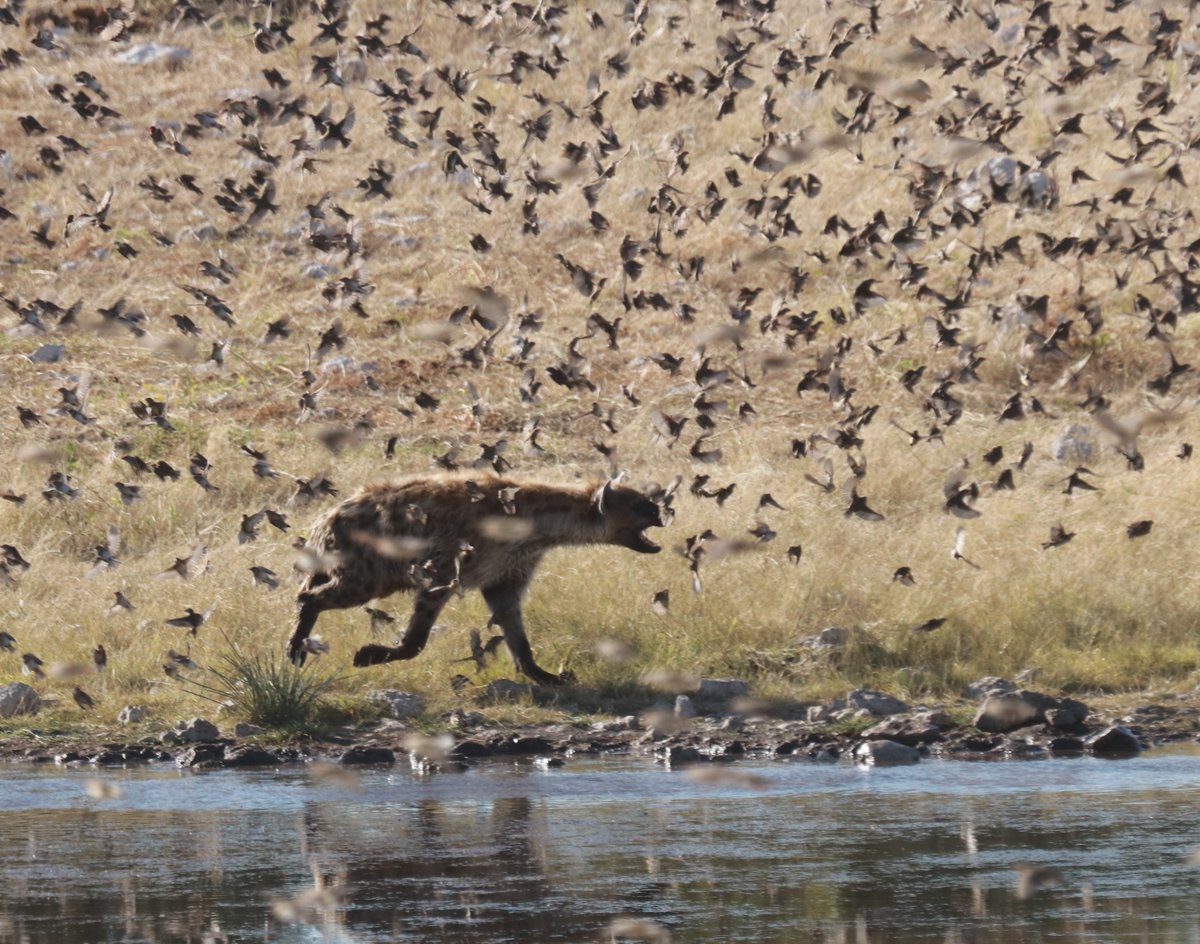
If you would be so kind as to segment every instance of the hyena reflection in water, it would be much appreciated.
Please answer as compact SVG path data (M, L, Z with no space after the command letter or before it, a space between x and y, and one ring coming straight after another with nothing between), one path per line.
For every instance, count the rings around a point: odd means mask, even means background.
M311 568L297 596L297 617L288 652L294 662L303 664L305 643L322 611L358 606L398 591L414 591L416 601L405 633L398 646L368 645L357 650L353 664L363 666L413 658L423 650L435 620L451 595L461 589L479 588L519 670L533 680L551 685L573 680L568 672L557 676L538 667L526 636L521 613L521 598L544 554L554 546L611 544L648 554L662 549L642 532L665 523L659 505L634 489L610 483L598 486L571 487L497 479L424 478L366 487L321 518L308 541Z

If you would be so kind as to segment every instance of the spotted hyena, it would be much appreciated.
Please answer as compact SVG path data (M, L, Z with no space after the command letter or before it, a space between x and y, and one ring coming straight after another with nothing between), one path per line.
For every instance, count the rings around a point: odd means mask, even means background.
M643 553L657 553L661 548L642 532L664 524L661 506L636 490L611 483L577 487L512 481L507 479L423 478L365 487L321 518L307 543L309 572L298 593L296 622L289 644L289 656L299 664L304 661L304 644L322 611L358 606L401 590L415 592L414 608L404 636L397 646L367 645L356 651L354 665L363 666L413 658L423 650L436 618L451 595L464 589L479 588L520 672L542 684L569 681L538 667L525 633L520 600L539 562L550 548L566 545L612 544Z

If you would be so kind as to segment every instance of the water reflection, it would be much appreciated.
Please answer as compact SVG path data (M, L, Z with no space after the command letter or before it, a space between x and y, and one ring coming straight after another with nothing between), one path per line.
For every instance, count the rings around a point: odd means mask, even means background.
M190 775L164 771L111 772L121 791L86 791L94 772L0 768L0 944L114 941L433 941L476 942L609 940L606 930L619 915L645 919L671 931L674 941L867 942L1199 941L1196 870L1184 860L1200 843L1193 809L1200 758L1163 755L1115 765L1086 760L1036 764L925 764L914 768L869 771L800 763L756 765L767 789L722 789L638 762L577 762L558 772L500 765L423 778L407 772L368 772L354 790L306 770Z

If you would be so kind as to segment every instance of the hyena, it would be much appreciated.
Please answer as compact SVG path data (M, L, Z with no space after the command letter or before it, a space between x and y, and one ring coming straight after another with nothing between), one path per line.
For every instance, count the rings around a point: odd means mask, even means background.
M544 554L554 546L610 544L649 554L662 550L642 532L665 524L660 505L636 490L612 483L575 487L497 479L417 478L396 483L366 486L320 519L307 543L310 570L297 595L297 615L288 650L293 662L304 663L304 644L322 611L358 606L398 591L414 591L416 601L405 633L397 647L369 644L356 651L353 664L361 666L414 658L423 650L435 620L452 593L479 588L520 672L540 683L557 684L572 680L568 672L557 676L538 667L525 633L520 600Z

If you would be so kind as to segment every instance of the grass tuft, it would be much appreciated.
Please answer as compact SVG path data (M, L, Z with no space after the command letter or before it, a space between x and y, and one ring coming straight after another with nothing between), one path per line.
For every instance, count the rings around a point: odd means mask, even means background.
M216 699L233 704L233 710L251 723L271 729L285 729L293 731L306 728L317 720L324 696L336 682L335 676L297 667L281 654L245 653L234 644L220 657L218 666L209 670L212 684L205 686Z

